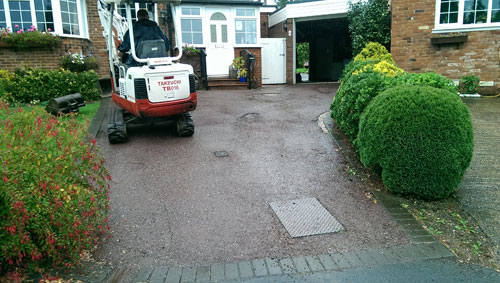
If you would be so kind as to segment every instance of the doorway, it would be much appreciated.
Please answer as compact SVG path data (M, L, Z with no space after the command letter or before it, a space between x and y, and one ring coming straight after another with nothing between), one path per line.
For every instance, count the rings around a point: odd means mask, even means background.
M230 9L207 9L207 11L210 15L209 25L210 29L209 41L206 48L207 58L206 56L207 64L207 74L211 77L223 77L228 76L229 71L229 67L234 58L234 51L233 47L230 43L227 18L230 12Z

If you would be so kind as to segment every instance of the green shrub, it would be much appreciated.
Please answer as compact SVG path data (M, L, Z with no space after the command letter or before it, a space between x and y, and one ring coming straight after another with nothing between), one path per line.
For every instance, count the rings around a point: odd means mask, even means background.
M399 195L413 196L430 200L446 198L454 192L460 183L464 173L471 160L473 148L473 136L471 120L468 109L456 94L446 90L429 87L399 86L385 91L373 99L361 117L359 134L356 142L362 163L381 175L384 182L389 190Z
M429 86L433 87L447 90L454 93L457 93L457 88L454 82L446 77L436 73L432 72L428 72L426 73L405 73L397 76L395 80L395 85L402 85L425 86Z
M100 235L107 232L107 212L109 208L108 189L109 175L104 166L104 159L98 154L94 139L89 143L83 141L86 129L72 119L58 119L45 112L42 107L34 107L32 111L10 109L4 104L0 104L0 111L0 244L0 271L4 272L15 268L34 267L47 264L69 266L79 262L81 251L94 248Z
M390 54L384 46L379 43L375 42L370 42L365 45L365 46L360 52L359 54L355 56L354 60L356 61L363 60L384 60L394 64L394 61L391 54Z
M99 66L95 57L93 56L84 56L78 53L73 53L75 54L70 54L66 56L61 57L61 65L63 69L73 72L83 72L93 70L98 70Z
M22 29L15 32L11 32L10 28L0 28L0 41L3 41L18 49L24 49L32 47L42 47L53 48L61 45L61 41L60 37L54 35L49 32L44 32L36 30L36 26L31 26L31 28L26 31Z
M353 60L347 64L343 71L340 81L343 83L348 80L354 72L361 70L363 70L365 66L370 66L375 65L375 64L380 62L380 60Z
M363 112L370 101L381 92L391 86L391 78L381 73L368 70L355 75L350 76L348 80L342 83L337 92L334 100L330 107L331 111L331 117L336 120L338 127L342 131L352 140L356 139L358 132L358 126L360 117Z
M45 101L57 97L77 92L81 93L85 100L94 100L100 97L100 92L98 86L98 75L93 71L78 73L63 70L53 71L38 69L27 68L22 70L16 70L11 78L7 79L0 77L1 84L4 84L5 89L4 94L0 93L2 97L6 94L9 94L9 100L21 103L28 103L34 100Z
M468 75L460 78L459 87L460 93L465 94L474 94L478 92L479 90L480 78L474 75Z

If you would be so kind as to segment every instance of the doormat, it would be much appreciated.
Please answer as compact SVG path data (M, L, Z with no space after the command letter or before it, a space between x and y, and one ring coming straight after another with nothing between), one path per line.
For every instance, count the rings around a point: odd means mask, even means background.
M275 202L269 204L289 234L294 238L315 235L337 232L344 229L342 225L326 210L316 198L305 198L301 199Z

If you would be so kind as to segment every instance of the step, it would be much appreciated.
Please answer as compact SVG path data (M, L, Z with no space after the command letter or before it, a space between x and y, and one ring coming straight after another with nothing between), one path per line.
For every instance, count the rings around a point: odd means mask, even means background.
M209 90L243 90L248 89L248 85L246 84L219 84L215 85L210 85L208 86Z

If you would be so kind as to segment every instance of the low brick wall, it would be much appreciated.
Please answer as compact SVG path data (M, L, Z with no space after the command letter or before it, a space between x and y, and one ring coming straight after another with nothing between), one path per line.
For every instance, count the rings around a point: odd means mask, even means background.
M241 51L246 50L255 55L256 59L256 68L253 70L252 77L257 79L257 88L261 88L262 86L262 64L261 60L262 60L261 52L261 48L234 48L234 54L235 58L239 56Z
M500 63L499 53L500 35L500 30L467 32L468 38L466 42L458 44L435 45L431 44L431 37L437 35L431 33L434 26L436 0L430 0L415 1L409 0L401 0L392 2L392 30L391 53L398 66L410 72L421 72L434 71L452 79L457 80L466 75L476 75L484 82L492 82L493 86L482 87L481 91L486 94L491 93L498 93L500 81L499 75Z

